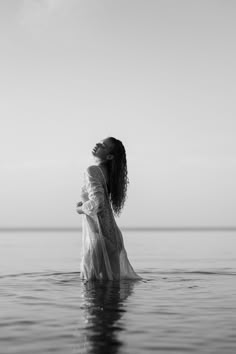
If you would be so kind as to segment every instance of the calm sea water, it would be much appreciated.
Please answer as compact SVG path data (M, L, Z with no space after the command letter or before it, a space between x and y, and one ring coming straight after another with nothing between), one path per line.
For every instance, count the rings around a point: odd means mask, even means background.
M166 353L194 353L235 354L236 347L236 232L163 232L131 231L123 232L126 248L131 262L136 271L144 278L140 281L102 282L81 282L79 274L81 236L79 232L30 232L0 233L0 354L41 354L54 353L60 354L74 353L131 354Z

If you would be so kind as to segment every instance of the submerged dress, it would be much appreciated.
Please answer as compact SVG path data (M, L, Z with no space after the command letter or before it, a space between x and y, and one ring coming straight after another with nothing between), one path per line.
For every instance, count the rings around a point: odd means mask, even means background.
M84 176L84 184L81 193L81 197L83 204L81 208L85 214L82 214L82 243L81 278L88 280L96 279L101 280L140 279L140 276L136 274L128 259L123 240L122 234L116 223L113 213L110 200L105 178L101 168L98 165L88 166Z

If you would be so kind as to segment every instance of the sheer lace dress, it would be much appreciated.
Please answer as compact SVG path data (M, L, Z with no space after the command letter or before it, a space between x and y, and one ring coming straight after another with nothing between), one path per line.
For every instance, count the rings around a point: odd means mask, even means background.
M84 184L81 193L81 197L83 202L82 209L84 213L82 216L82 249L81 272L81 278L86 279L105 279L109 280L130 279L140 279L129 262L126 250L125 249L122 234L116 223L113 213L110 201L105 178L101 169L99 166L94 165L87 168L84 177Z

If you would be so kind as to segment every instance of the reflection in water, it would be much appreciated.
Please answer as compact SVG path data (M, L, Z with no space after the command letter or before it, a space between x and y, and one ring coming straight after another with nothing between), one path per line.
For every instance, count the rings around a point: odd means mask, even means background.
M118 335L123 329L121 325L116 322L121 319L121 318L125 311L123 302L132 292L135 281L121 281L91 281L84 283L82 296L83 300L82 308L84 311L85 326L83 330L83 336L80 351L80 353L87 354L105 354L107 353L112 354L119 353L122 345Z

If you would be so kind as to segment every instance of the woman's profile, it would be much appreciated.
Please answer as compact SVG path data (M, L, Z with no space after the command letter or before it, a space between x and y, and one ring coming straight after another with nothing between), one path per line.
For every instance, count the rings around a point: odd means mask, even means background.
M132 279L140 279L132 267L128 259L123 240L122 234L116 223L114 216L119 216L124 205L126 197L128 181L126 154L125 149L121 141L113 137L109 137L96 144L92 151L95 161L95 165L89 166L85 173L81 196L82 201L77 204L77 212L82 215L82 250L81 273L81 278L86 280L101 279L109 280Z

